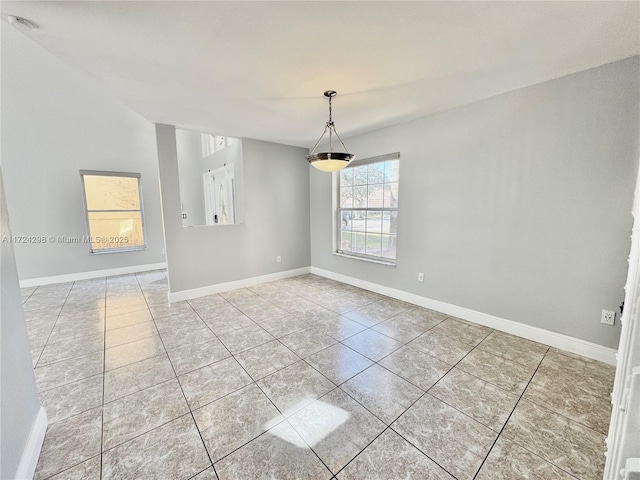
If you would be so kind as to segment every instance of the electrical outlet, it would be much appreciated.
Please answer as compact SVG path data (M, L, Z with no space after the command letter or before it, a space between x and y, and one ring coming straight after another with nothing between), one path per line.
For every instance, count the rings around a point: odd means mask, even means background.
M282 259L281 260L281 256L277 256L276 258L276 262L279 263L281 263Z
M601 323L608 325L614 325L615 319L615 313L614 311L606 310L602 310L601 319Z
M420 272L418 274L418 282L424 282L424 273Z

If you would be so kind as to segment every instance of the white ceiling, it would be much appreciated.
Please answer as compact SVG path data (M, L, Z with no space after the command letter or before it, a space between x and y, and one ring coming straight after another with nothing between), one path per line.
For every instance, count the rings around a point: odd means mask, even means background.
M74 68L86 72L146 119L224 135L248 137L308 147L319 137L327 116L327 101L321 94L328 89L339 91L334 103L334 118L339 133L345 137L450 108L610 62L640 54L640 2L220 2L148 1L111 2L1 1L2 21L9 15L24 16L38 27L24 34Z

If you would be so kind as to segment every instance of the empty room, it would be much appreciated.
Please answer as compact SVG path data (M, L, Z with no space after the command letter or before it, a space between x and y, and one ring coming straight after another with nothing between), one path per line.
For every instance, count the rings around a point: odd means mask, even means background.
M0 1L1 322L0 480L214 479L339 480L631 480L640 478L640 193L640 1L575 2L163 1Z

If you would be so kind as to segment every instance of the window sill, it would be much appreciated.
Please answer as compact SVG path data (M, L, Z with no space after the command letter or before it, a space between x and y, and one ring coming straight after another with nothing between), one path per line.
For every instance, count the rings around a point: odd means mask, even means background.
M366 262L392 267L396 267L396 263L392 263L388 261L371 259L354 255L350 255L338 252L334 252L333 255L345 258L353 259Z

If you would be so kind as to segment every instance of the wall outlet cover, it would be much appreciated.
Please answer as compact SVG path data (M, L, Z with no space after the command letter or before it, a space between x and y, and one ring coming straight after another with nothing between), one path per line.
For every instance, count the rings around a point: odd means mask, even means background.
M602 310L601 319L601 323L608 325L614 325L615 321L615 311L606 310Z

